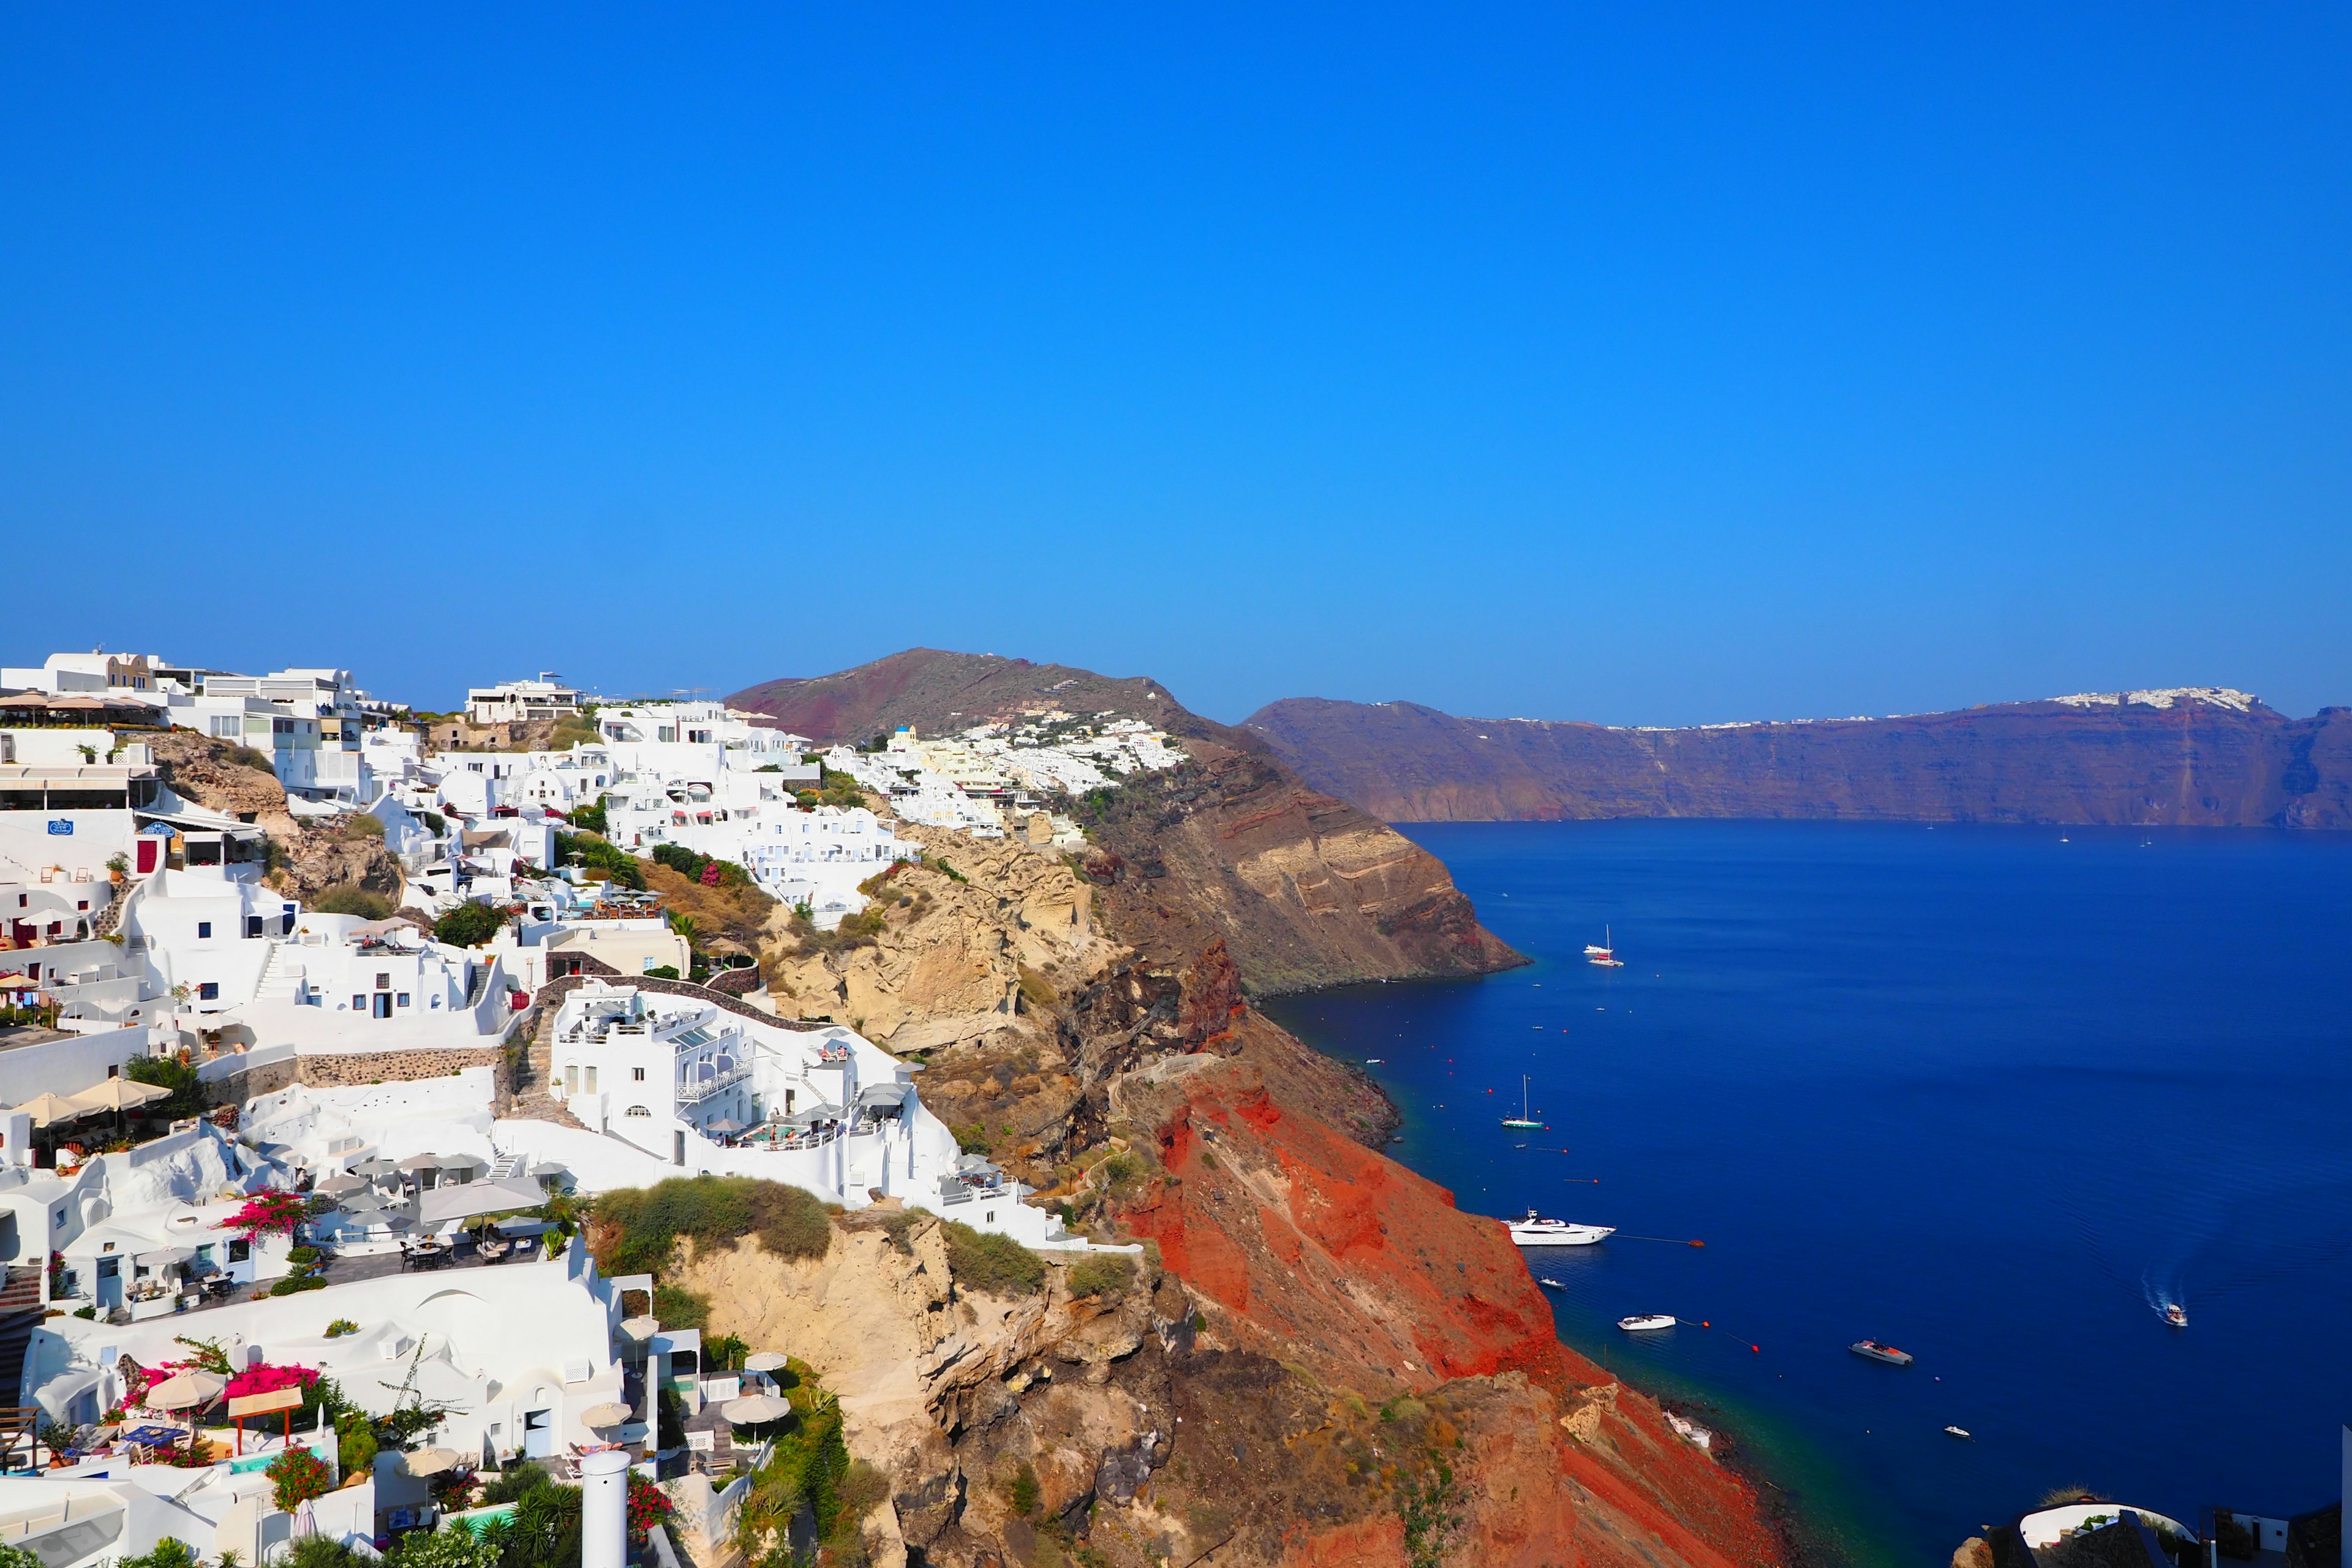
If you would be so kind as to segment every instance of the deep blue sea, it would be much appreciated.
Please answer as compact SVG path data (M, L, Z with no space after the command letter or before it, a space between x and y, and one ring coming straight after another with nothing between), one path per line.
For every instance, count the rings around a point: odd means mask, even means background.
M2193 1521L2204 1502L2284 1515L2336 1499L2339 1423L2352 1418L2352 837L2275 832L1682 821L1408 826L1533 967L1476 980L1362 986L1277 1002L1270 1011L1313 1044L1370 1070L1404 1111L1397 1158L1452 1189L1464 1208L1499 1215L1525 1210L1621 1227L1601 1247L1538 1253L1564 1341L1644 1388L1702 1404L1792 1500L1810 1531L1855 1563L1943 1564L1964 1537L2074 1482ZM1671 1311L1687 1323L1637 1342L1613 1324L1632 1312ZM1845 1347L1870 1336L1914 1352L1908 1369L1866 1363ZM1525 1073L1546 1132L1507 1134ZM1580 952L1607 925L1625 969L1592 968ZM2181 1300L2189 1327L2167 1328L2157 1304Z

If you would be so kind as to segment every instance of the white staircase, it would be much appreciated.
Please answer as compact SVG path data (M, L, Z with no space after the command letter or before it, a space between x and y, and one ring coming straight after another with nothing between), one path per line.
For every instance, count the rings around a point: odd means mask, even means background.
M285 957L286 942L272 938L269 943L270 950L258 974L254 994L256 1000L295 1000L299 994L304 983L305 967L299 961Z

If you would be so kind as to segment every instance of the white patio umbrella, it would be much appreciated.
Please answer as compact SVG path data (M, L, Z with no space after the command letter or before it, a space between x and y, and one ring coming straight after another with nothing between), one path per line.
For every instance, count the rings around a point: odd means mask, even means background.
M444 1473L455 1467L460 1458L455 1450L442 1447L428 1447L412 1452L405 1456L404 1468L409 1475L422 1477Z
M150 1387L140 1402L151 1408L175 1411L205 1408L219 1399L227 1385L227 1379L213 1373L198 1370L178 1373Z
M94 1113L93 1108L81 1105L50 1092L46 1092L13 1109L29 1111L37 1127L45 1127L59 1121L70 1121Z
M747 1357L743 1363L744 1370L754 1373L770 1373L784 1369L788 1363L787 1358L782 1352L763 1351L753 1353Z
M71 1102L91 1111L110 1110L118 1112L169 1098L171 1091L161 1086L142 1083L125 1078L113 1078L68 1098Z
M623 1425L632 1419L634 1414L627 1405L615 1401L608 1401L590 1407L583 1413L581 1418L583 1424L593 1428L602 1428Z
M318 1534L318 1526L312 1500L305 1498L299 1505L294 1513L289 1533L290 1540L300 1540Z
M744 1396L726 1403L721 1407L721 1414L731 1424L739 1426L757 1426L778 1420L790 1414L792 1407L789 1400L776 1395L761 1394Z
M649 1339L658 1329L658 1321L651 1316L637 1316L623 1320L619 1326L623 1333L630 1339L640 1343Z

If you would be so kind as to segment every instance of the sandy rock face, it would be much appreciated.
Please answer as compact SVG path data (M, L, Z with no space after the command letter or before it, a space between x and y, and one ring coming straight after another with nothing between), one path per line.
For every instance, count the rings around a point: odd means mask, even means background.
M352 885L397 903L403 879L399 864L379 838L357 835L332 826L299 822L289 811L284 790L272 773L240 761L241 747L189 731L173 731L149 742L173 792L195 804L262 826L279 852L280 865L269 874L271 885L306 903L331 888Z
M977 841L919 826L898 825L897 832L924 845L935 864L900 868L876 894L886 923L871 944L833 949L797 945L788 931L789 910L771 921L778 995L801 1014L861 1023L866 1037L898 1052L927 1050L983 1037L1025 1016L1022 971L1032 973L1031 994L1055 993L1099 971L1121 952L1095 922L1093 890L1057 857L1005 841Z

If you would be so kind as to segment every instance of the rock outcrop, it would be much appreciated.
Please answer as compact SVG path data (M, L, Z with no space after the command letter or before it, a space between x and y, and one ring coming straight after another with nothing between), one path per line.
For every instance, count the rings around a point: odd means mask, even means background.
M1194 952L1222 938L1243 983L1257 995L1367 979L1488 973L1523 961L1483 927L1441 862L1374 817L1300 781L1255 734L1216 723L1183 709L1160 682L996 658L916 649L823 678L767 682L728 698L730 705L771 715L783 727L822 741L864 742L903 723L929 735L1049 710L1142 718L1184 742L1192 761L1181 769L1137 777L1087 807L1097 853L1087 858L1087 874L1104 888L1123 938L1154 953Z
M912 827L929 853L876 886L878 929L828 940L779 926L769 955L782 1009L862 1019L869 1036L922 1058L925 1104L1034 1184L1083 1231L1146 1242L1149 1251L1124 1287L1087 1295L1058 1264L1038 1294L1000 1300L957 1286L938 1220L877 1207L840 1220L832 1256L788 1264L748 1243L696 1255L675 1279L711 1301L710 1328L804 1357L843 1398L850 1447L889 1477L891 1500L868 1534L878 1560L992 1567L1083 1560L1100 1564L1402 1564L1436 1560L1658 1568L1773 1564L1781 1551L1748 1485L1673 1430L1657 1406L1560 1346L1547 1306L1501 1227L1379 1153L1393 1112L1360 1073L1307 1049L1249 1005L1244 962L1344 964L1351 936L1289 956L1231 908L1249 899L1313 901L1318 866L1351 872L1349 921L1444 891L1337 846L1308 864L1304 893L1277 826L1255 865L1253 817L1310 810L1297 785L1233 752L1208 755L1137 820L1099 824L1095 852L1082 858Z
M401 868L378 834L357 830L356 819L307 823L291 816L284 791L262 753L223 741L184 731L169 731L149 740L150 748L168 785L184 799L263 827L273 847L269 883L306 904L331 889L354 888L397 905L403 882Z
M2327 708L2310 720L2291 720L2237 692L2165 691L2002 705L1898 718L1632 730L1577 722L1464 719L1410 703L1370 705L1308 699L1271 703L1244 723L1303 778L1386 822L1683 816L2352 828L2352 708Z

